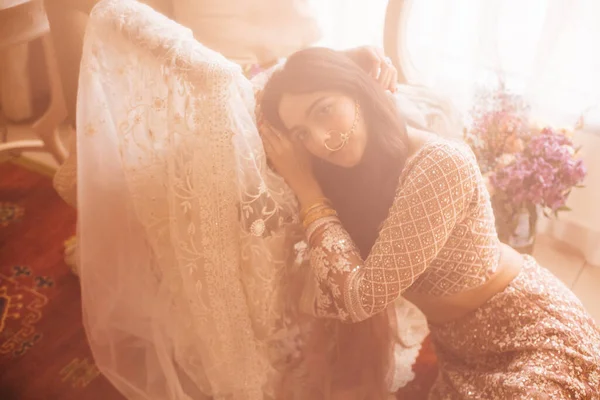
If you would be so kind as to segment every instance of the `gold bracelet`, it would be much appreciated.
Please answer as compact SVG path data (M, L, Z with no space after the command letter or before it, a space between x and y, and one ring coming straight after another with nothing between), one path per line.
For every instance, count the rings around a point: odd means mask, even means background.
M326 198L320 198L316 200L315 201L315 202L308 206L302 209L300 212L301 217L303 218L316 208L331 206L332 205L330 200Z
M325 204L320 204L312 207L305 213L302 216L302 220L308 218L313 215L318 214L326 210L330 210L334 209L330 206Z
M309 209L308 209L306 213L301 214L301 219L303 220L307 218L309 216L327 209L333 208L329 205L322 203L323 204L315 205Z
M303 225L305 229L309 227L311 224L319 219L326 217L337 216L337 212L332 208L328 207L318 211L311 213L304 218L303 221Z

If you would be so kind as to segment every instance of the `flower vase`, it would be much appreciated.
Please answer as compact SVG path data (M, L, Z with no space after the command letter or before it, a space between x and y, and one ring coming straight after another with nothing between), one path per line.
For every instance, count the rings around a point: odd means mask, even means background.
M514 227L508 240L509 245L521 253L526 254L532 254L535 242L537 231L536 227L538 214L536 206L529 207L520 209L515 218L516 219Z
M501 242L507 244L523 254L532 254L535 242L537 231L538 210L535 205L531 204L518 209L516 212L508 213L501 207L494 207L494 211L496 218L496 225L498 236Z

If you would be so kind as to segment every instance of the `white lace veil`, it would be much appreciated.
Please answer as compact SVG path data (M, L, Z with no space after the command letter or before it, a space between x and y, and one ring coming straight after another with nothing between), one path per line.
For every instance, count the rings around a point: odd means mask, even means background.
M217 399L262 399L275 390L273 376L279 362L289 356L299 325L285 309L288 275L292 273L296 204L292 194L278 177L267 171L262 146L254 124L254 99L251 84L244 78L239 67L197 43L190 32L136 1L105 0L94 8L87 29L79 84L77 126L80 275L85 326L98 368L130 399L201 399L209 395ZM272 342L281 343L282 351L278 354Z

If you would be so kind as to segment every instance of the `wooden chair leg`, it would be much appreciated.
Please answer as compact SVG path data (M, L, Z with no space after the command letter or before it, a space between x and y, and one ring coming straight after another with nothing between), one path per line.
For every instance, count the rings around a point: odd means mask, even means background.
M47 67L48 79L50 90L50 102L46 112L31 126L36 134L43 142L46 149L55 159L61 165L66 158L66 151L59 134L58 126L66 120L68 114L65 102L60 78L58 65L51 36L47 33L41 39Z

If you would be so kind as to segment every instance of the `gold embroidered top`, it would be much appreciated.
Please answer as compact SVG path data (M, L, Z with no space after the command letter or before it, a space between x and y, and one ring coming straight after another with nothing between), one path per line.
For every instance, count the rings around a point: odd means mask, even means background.
M474 155L465 144L446 140L436 140L426 144L408 160L400 177L395 199L371 252L366 260L362 260L356 247L338 219L330 219L316 229L309 228L310 260L316 280L316 292L310 307L315 315L359 322L381 311L406 291L439 296L451 295L481 285L496 269L499 261L500 251L489 194Z

